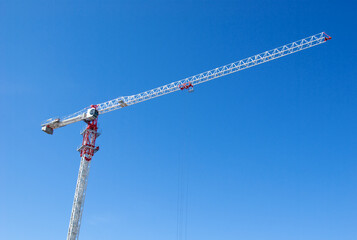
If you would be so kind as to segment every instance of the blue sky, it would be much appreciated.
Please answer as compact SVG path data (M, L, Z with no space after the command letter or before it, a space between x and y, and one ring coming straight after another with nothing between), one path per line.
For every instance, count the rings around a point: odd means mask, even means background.
M88 106L121 96L134 94L208 70L323 31L331 35L334 39L323 45L195 87L195 93L179 92L100 116L99 121L102 134L97 142L101 149L93 158L88 187L80 239L177 240L178 206L184 208L184 226L178 229L186 232L184 239L227 240L308 240L357 239L357 173L356 50L356 4L350 1L13 1L0 1L0 91L2 136L0 140L0 239L12 240L23 239L66 239L79 163L79 155L76 149L81 143L80 131L85 124L79 123L56 130L52 137L40 131L40 123L50 117L67 115ZM183 194L188 206L177 200L179 193ZM189 186L187 191L180 192L179 183Z

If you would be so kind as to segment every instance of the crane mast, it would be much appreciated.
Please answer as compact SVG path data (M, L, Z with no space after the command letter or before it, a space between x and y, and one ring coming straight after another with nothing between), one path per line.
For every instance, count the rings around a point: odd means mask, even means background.
M94 154L99 150L99 146L95 146L96 138L99 136L97 124L98 115L106 113L174 92L180 90L187 90L192 93L194 86L227 75L267 62L322 44L332 38L323 32L282 46L244 59L239 61L216 68L157 88L137 94L129 96L124 96L102 103L85 108L75 113L63 118L51 118L42 123L42 130L49 134L53 134L53 130L74 123L81 121L85 121L87 126L82 133L83 137L82 145L78 148L81 158L77 182L68 231L67 240L78 240L81 222L90 166L90 162Z
M80 153L81 158L79 171L77 181L74 199L72 209L68 232L67 240L77 240L79 236L79 233L85 197L87 186L91 160L95 152L99 150L99 146L95 146L96 138L100 135L98 132L97 122L97 118L87 123L87 127L82 131L83 139L82 145L77 149Z
M90 161L88 161L83 157L81 157L80 166L77 181L74 199L72 209L69 227L68 231L67 240L74 240L78 239L81 221L82 216L86 190L88 181L88 178L90 166Z

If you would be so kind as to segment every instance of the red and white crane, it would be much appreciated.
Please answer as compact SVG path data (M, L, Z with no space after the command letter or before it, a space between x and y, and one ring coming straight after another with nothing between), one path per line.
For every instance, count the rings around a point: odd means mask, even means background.
M52 118L45 121L42 125L41 130L49 134L53 134L54 129L60 128L76 122L83 121L88 125L82 133L83 137L82 145L78 148L81 158L80 165L70 221L67 240L76 240L78 239L87 185L90 166L90 162L93 156L99 149L95 144L96 140L99 135L98 131L97 122L99 115L119 109L174 92L180 90L187 90L192 93L194 86L205 82L255 66L272 60L277 59L302 50L322 44L332 38L323 32L282 46L247 58L239 61L216 68L163 86L131 96L124 96L99 104L93 105L68 116L61 118Z

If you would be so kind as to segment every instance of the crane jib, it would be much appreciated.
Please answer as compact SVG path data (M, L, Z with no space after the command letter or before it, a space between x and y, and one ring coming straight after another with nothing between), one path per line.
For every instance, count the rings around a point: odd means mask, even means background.
M216 68L178 81L131 96L124 96L102 103L95 105L99 115L116 110L161 96L180 90L187 90L192 93L194 86L217 78L268 62L318 45L322 44L331 39L332 38L324 32L299 40L265 52L243 59L239 61ZM42 130L47 133L52 134L54 129L62 127L73 123L92 118L89 112L91 108L89 107L68 116L61 118L51 118L42 123Z

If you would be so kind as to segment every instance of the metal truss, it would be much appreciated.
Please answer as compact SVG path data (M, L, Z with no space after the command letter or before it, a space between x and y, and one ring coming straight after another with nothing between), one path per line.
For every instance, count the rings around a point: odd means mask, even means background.
M72 209L70 222L68 231L67 240L76 240L78 239L81 222L82 215L85 198L89 172L90 168L90 161L86 160L85 156L82 156L79 170L77 182L74 199Z
M81 155L81 159L77 182L74 198L69 226L67 240L78 240L80 227L84 204L87 186L91 160L95 152L99 151L99 147L95 145L96 139L100 134L96 131L98 130L97 123L97 119L93 120L94 121L87 122L87 127L83 130L82 134L83 138L82 145L78 149Z
M199 84L227 75L249 68L298 52L324 43L332 38L323 32L279 47L247 58L239 61L216 68L178 81L147 91L135 95L118 97L118 98L102 103L96 105L100 115L109 112L145 101L161 96L180 90L187 89ZM67 125L85 119L85 114L89 107L61 119L57 118L49 119L42 124L42 126L48 126L53 129Z
M135 95L120 97L110 101L102 103L97 105L97 108L100 114L106 113L118 109L145 101L180 90L187 88L185 86L193 85L193 86L239 71L288 55L326 42L330 37L324 33L320 33L304 39L279 47L236 62L219 67L193 76L144 92Z

